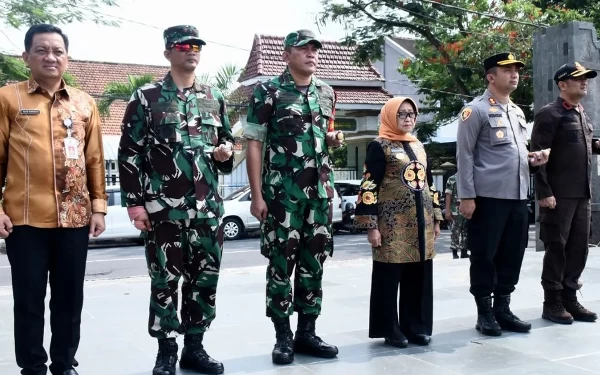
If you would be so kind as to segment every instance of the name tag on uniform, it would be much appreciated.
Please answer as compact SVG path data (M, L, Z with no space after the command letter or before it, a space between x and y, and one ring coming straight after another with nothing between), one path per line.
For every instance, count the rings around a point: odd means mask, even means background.
M40 114L40 110L34 109L21 109L20 112L23 115L36 115Z
M490 113L489 116L491 118L497 117L501 117L504 116L500 113Z
M397 159L402 159L404 158L406 154L404 150L405 149L399 148L393 148L392 147L391 152Z

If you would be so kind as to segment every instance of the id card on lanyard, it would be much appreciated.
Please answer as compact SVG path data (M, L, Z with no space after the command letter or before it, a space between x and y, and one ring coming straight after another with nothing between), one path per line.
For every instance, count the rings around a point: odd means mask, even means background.
M67 159L79 159L78 150L79 142L76 138L72 137L72 132L73 122L70 117L64 120L63 123L67 130L67 138L64 139L64 146L65 152Z

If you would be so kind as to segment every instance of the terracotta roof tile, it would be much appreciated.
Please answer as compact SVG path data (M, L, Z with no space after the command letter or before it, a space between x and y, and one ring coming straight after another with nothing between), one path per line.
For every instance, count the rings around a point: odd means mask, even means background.
M383 88L375 87L333 87L339 104L373 104L382 105L386 103L393 95Z
M355 48L341 45L341 43L333 41L324 41L322 50L319 55L319 66L316 73L318 77L324 80L341 80L364 81L383 80L381 75L372 65L361 66L354 64L353 59ZM276 76L282 73L286 65L281 58L283 50L283 43L284 37L267 35L255 35L253 46L247 62L245 70L238 80L239 82L260 76Z
M102 133L105 135L121 135L121 123L127 106L127 102L123 101L115 101L110 107L110 116L107 118L101 118L102 126Z
M151 74L157 79L162 78L169 70L169 66L163 66L119 63L78 60L70 60L68 70L75 78L80 89L93 96L101 95L108 83L115 82L127 82L128 75L140 75Z

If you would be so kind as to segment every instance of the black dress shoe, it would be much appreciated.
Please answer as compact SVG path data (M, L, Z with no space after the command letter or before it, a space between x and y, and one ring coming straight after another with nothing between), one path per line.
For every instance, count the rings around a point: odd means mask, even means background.
M431 340L430 336L423 334L410 334L412 335L407 335L408 342L418 345L422 346L426 346L430 344Z
M79 375L77 371L74 369L70 369L63 372L63 375Z
M385 341L384 341L386 345L393 346L399 348L406 348L408 345L408 341L406 337L398 338L387 338L386 336Z

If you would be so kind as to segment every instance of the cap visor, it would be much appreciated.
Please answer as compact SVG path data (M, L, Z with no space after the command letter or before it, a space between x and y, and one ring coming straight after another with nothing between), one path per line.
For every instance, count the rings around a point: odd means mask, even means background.
M500 66L512 65L516 65L520 67L524 67L525 65L522 61L516 60L503 60L496 63Z
M310 43L314 43L318 49L322 48L322 43L319 41L315 39L305 39L307 40L303 40L295 44L294 47L300 47Z
M206 44L202 39L195 37L191 36L187 36L173 41L173 44L178 44L185 43L201 45L206 45Z
M597 76L597 72L593 70L586 70L588 69L581 71L577 71L571 74L570 76L573 77L577 77L584 76L587 78L594 78Z

